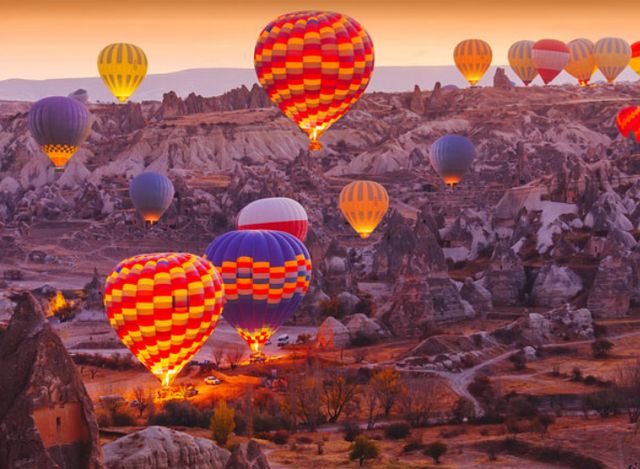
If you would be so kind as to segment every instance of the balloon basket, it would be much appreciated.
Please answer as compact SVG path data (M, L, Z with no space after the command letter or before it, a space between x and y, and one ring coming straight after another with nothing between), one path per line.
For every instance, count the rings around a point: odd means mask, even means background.
M264 352L260 351L256 352L252 352L250 356L250 364L263 363L266 361L266 356Z
M308 149L311 151L317 151L322 149L322 146L319 141L315 140L312 140L309 145Z

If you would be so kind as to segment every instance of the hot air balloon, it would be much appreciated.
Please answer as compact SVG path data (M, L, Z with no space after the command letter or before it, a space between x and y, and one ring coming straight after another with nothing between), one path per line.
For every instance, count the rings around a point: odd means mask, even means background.
M433 168L442 178L447 185L453 188L458 184L469 169L476 156L476 151L474 146L468 138L458 135L446 135L435 141L431 146L430 161Z
M631 48L625 40L618 38L609 37L598 40L594 47L594 54L597 66L609 83L613 83L616 78L628 65L632 55Z
M345 218L362 239L368 238L378 225L388 210L389 204L389 198L386 190L381 184L371 181L363 180L361 181L354 181L345 186L342 190L339 197L339 207L342 213Z
M588 39L581 38L570 41L567 45L569 49L570 53L569 63L564 67L568 73L578 80L579 86L586 86L591 78L596 69L596 62L594 52L594 44Z
M144 79L146 75L148 66L147 57L141 48L135 45L126 43L114 43L103 48L99 54L97 63L100 76L115 97L122 103L126 102Z
M170 205L173 199L175 191L172 183L166 176L153 172L144 172L131 179L129 186L129 194L134 206L141 215L145 221L152 224L157 222Z
M255 229L284 231L294 236L304 243L308 228L308 219L307 214L302 205L293 199L282 197L274 197L270 198L260 199L250 203L241 210L238 216L237 225L237 230L251 230Z
M267 25L260 34L255 47L254 63L258 79L270 98L288 118L294 121L310 138L310 151L322 148L318 139L330 126L343 116L360 97L368 85L374 66L374 50L371 38L358 22L348 16L328 11L302 11L281 15Z
M510 66L514 72L523 82L525 86L528 86L538 74L532 58L532 50L534 43L534 41L522 40L513 44L508 51L508 58Z
M570 52L568 47L563 42L552 39L544 39L536 42L533 47L532 58L538 72L546 85L552 81L565 67L569 63Z
M623 137L634 140L638 143L640 143L640 106L629 106L631 107L626 107L620 110L616 118L616 123L619 130Z
M472 86L476 86L491 64L492 58L492 51L488 43L479 39L468 39L461 42L455 47L453 56L456 66L464 77Z
M213 240L206 249L205 256L220 272L224 283L226 302L224 310L224 317L247 343L254 355L260 354L263 346L275 332L292 314L303 298L308 288L311 275L311 262L309 254L303 243L289 233L278 231L255 230L229 232Z
M51 159L55 166L57 171L62 171L68 161L76 152L89 134L91 125L89 112L84 104L72 98L57 96L43 98L32 105L28 114L28 123L34 138L40 146L42 151Z
M221 277L214 267L203 258L187 253L156 253L135 256L124 260L118 264L108 277L105 285L104 304L109 322L124 344L163 385L168 386L182 369L201 348L215 329L224 304L224 290Z
M639 75L640 75L640 41L633 43L631 47L632 51L632 57L629 64L632 69Z

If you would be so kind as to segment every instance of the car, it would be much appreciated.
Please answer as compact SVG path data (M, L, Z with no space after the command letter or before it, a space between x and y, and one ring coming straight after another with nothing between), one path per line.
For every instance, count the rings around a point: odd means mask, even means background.
M204 380L205 384L210 385L218 385L222 384L222 381L216 377L214 376L207 376Z
M277 345L280 347L287 345L290 343L290 338L289 336L285 334L286 335L282 335L277 338Z

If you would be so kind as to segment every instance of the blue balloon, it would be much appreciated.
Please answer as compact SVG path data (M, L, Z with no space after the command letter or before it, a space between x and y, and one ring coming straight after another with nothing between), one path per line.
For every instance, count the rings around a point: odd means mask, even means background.
M442 178L446 184L452 187L458 184L469 169L476 156L476 151L474 146L468 138L458 135L452 134L441 137L431 145L430 161L434 169Z
M146 221L153 223L157 222L172 202L175 192L174 187L170 180L165 176L154 172L143 172L131 180L129 186L129 193L134 206Z
M295 237L286 232L262 230L231 231L213 240L206 249L204 257L210 261L222 275L226 300L223 312L224 317L248 344L254 353L259 353L262 347L276 330L291 316L304 297L309 285L311 273L311 263L309 254L303 243Z

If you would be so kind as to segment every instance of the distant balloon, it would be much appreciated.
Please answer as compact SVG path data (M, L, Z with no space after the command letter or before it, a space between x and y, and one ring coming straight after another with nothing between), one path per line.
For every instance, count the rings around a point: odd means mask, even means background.
M263 346L275 332L294 312L306 293L310 282L312 268L309 254L303 243L289 233L278 231L255 230L229 232L213 240L206 249L205 256L221 274L224 283L226 302L224 310L224 317L247 343L254 354L260 354Z
M210 263L201 257L186 253L156 253L135 256L124 260L118 264L108 277L105 285L104 304L109 322L123 343L165 386L169 385L181 370L202 347L215 328L224 305L224 291L220 275Z
M616 118L617 127L624 138L630 138L640 144L640 106L629 106L631 107L626 107L620 110Z
M538 72L546 85L552 81L565 67L569 63L570 51L566 44L560 41L552 39L544 39L536 42L533 47L532 58Z
M28 121L31 133L43 152L48 155L56 167L57 172L63 170L67 162L75 153L86 139L90 132L90 115L86 106L74 99L66 97L56 96L42 99L32 105L28 114Z
M640 75L640 41L633 43L631 47L632 51L632 57L629 64L632 69L639 75Z
M441 91L444 92L450 92L459 90L459 87L453 84L449 84L442 86Z
M130 181L129 188L129 193L134 206L142 216L145 221L152 223L157 222L170 205L173 199L175 192L173 184L166 176L150 171L139 174Z
M513 44L508 51L508 58L510 66L514 72L523 82L526 87L534 80L538 73L532 58L533 41L522 40Z
M87 90L83 89L77 89L77 90L69 94L68 97L76 100L86 105L88 102L89 96Z
M444 136L435 141L431 146L430 161L434 169L441 177L445 183L451 187L455 187L462 179L469 169L476 156L476 151L474 146L468 138L458 135L451 135Z
M479 39L468 39L459 43L454 50L454 60L457 67L461 73L471 86L476 86L491 64L492 58L492 50L488 43Z
M294 121L310 138L310 151L322 148L318 139L330 126L343 116L360 97L368 85L374 66L374 50L371 38L359 23L346 15L325 11L300 11L279 16L267 25L260 34L255 47L254 63L258 79L272 100L288 118Z
M143 50L139 47L132 44L122 43L115 43L107 46L99 53L98 60L98 68L101 78L112 93L121 103L126 102L135 91L146 76L148 65L147 58Z
M565 70L571 75L578 80L579 86L586 86L589 82L596 69L596 61L594 53L594 44L588 39L581 38L570 41L567 45L570 51L569 63L565 66Z
M293 199L282 197L267 198L260 199L250 203L241 210L238 216L237 223L237 230L243 230L256 229L281 231L289 233L304 242L307 234L308 226L308 219L307 214L303 206Z
M629 63L632 55L631 47L624 39L609 37L598 40L594 47L594 54L597 67L605 77L609 83L613 83L618 75L624 70Z
M362 239L368 238L378 225L388 210L389 204L389 198L386 189L380 184L373 181L361 180L363 181L354 181L345 186L342 190L339 197L339 207L342 213L345 218Z

